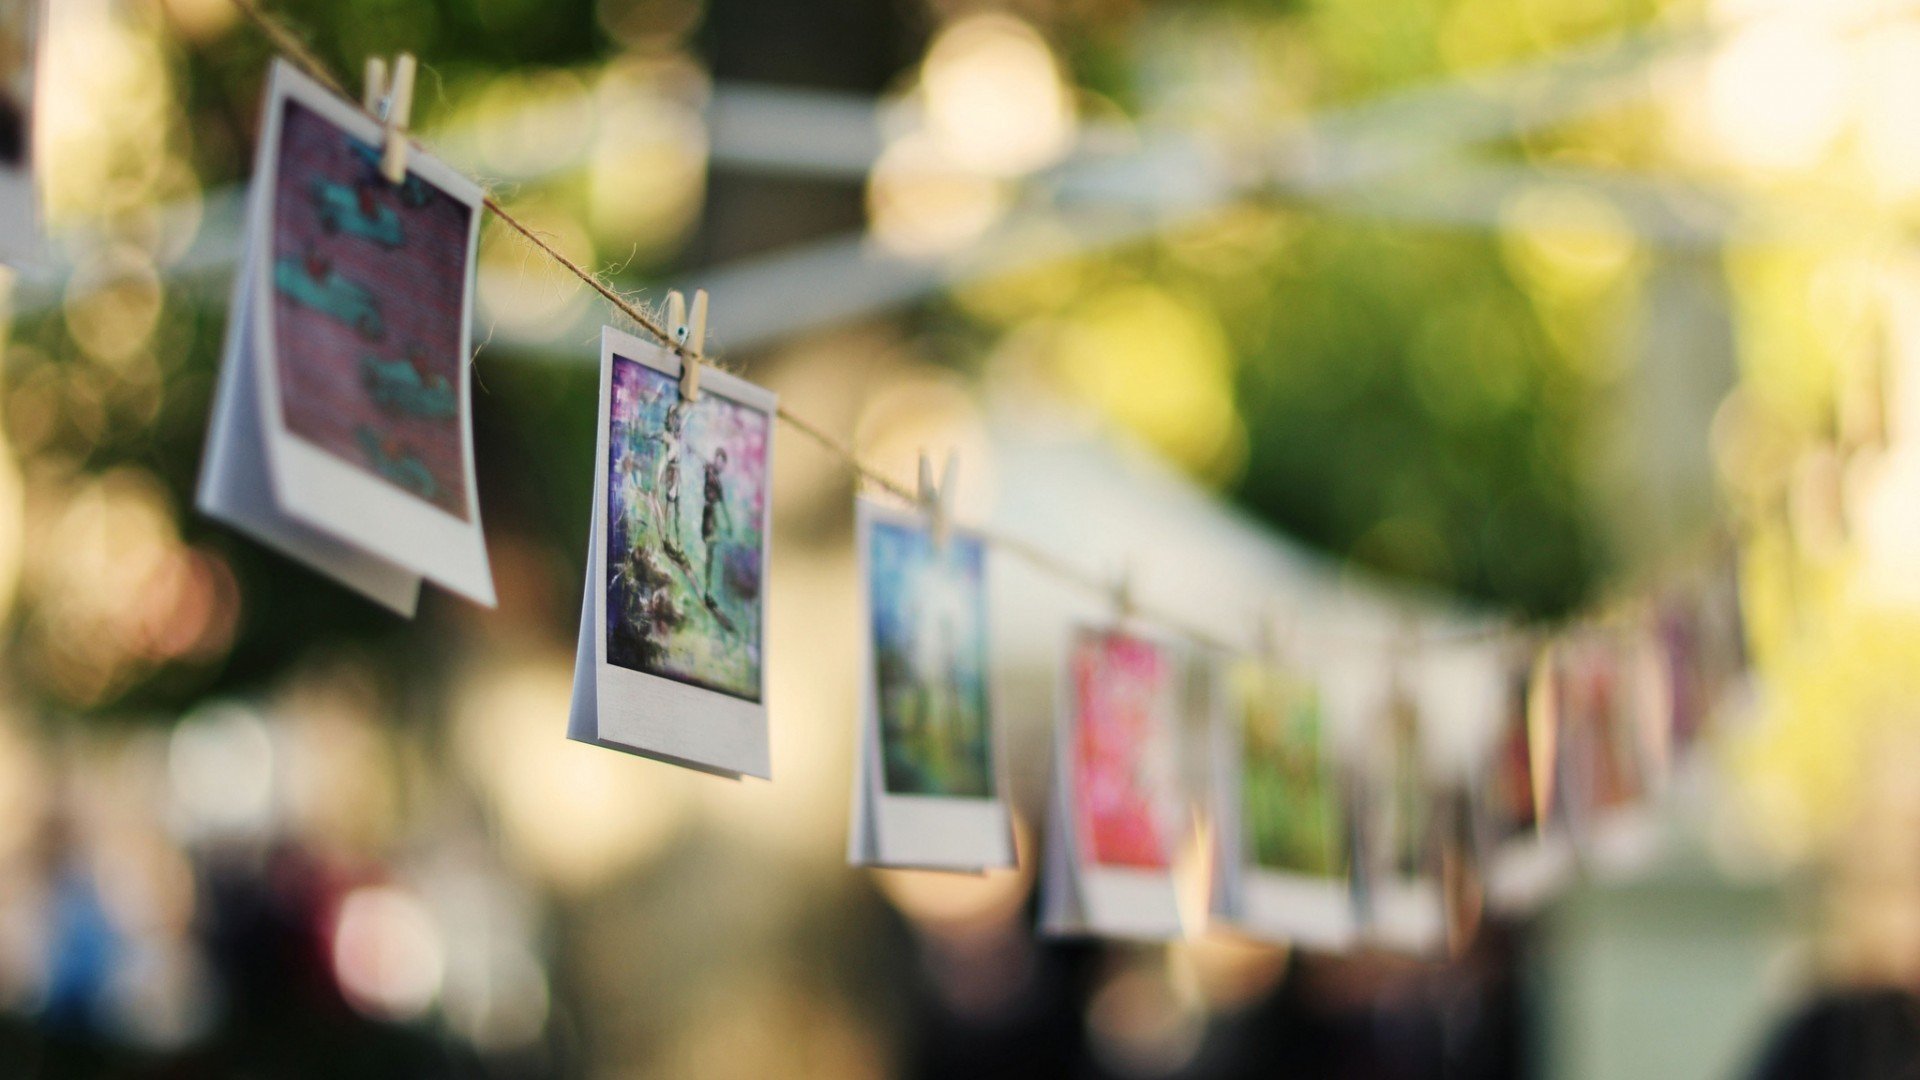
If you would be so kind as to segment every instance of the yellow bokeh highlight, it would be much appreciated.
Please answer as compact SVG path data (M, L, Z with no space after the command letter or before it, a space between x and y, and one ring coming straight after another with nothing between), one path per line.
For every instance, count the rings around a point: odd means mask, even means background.
M1218 481L1234 476L1245 456L1244 433L1233 399L1233 360L1224 331L1209 309L1147 284L1120 286L1098 294L1072 310L1058 330L1051 354L1053 369L1066 389L1198 476Z
M1526 189L1506 206L1502 250L1506 263L1533 293L1562 301L1591 299L1621 281L1641 257L1642 245L1626 217L1606 199L1579 188L1543 185Z

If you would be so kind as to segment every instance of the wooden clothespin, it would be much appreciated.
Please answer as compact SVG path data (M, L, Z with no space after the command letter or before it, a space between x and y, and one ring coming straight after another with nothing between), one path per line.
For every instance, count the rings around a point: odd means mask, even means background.
M383 123L385 131L381 161L381 173L390 183L399 184L406 180L410 142L408 132L418 63L410 53L402 53L395 59L390 83L386 61L377 57L367 59L365 73L364 104L367 111Z
M1123 563L1114 588L1114 602L1118 618L1123 621L1133 618L1139 612L1132 565L1130 560Z
M1397 625L1387 646L1387 661L1392 695L1401 707L1411 708L1415 705L1413 687L1422 654L1425 649L1420 623L1412 609L1403 609L1399 614Z
M936 550L944 550L951 536L952 526L952 499L957 480L958 454L949 453L939 483L935 483L931 456L923 450L919 458L919 495L922 506L929 518L930 530Z
M366 112L378 119L382 118L387 94L387 64L384 58L375 56L367 59L365 67L363 104Z
M1412 609L1402 609L1398 614L1397 621L1388 646L1389 659L1397 680L1402 679L1420 649L1420 625Z
M682 362L680 389L682 401L688 405L700 399L700 375L709 302L708 293L704 290L696 290L689 316L684 295L676 290L668 294L669 328L675 339L674 344Z
M1278 669L1283 664L1283 635L1281 619L1278 606L1274 606L1267 609L1261 616L1256 631L1256 643L1260 653L1260 660L1269 667Z
M1260 615L1256 629L1257 666L1256 673L1257 684L1276 702L1288 693L1285 630L1279 603L1270 604Z
M674 340L671 344L677 348L686 338L687 307L684 294L677 290L671 290L667 296L667 330Z

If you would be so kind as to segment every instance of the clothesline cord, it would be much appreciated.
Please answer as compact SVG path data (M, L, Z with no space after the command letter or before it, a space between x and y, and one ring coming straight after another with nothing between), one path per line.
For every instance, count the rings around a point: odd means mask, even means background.
M527 242L591 288L646 333L687 362L704 362L697 352L700 343L684 344L658 319L603 279L598 273L578 263L516 217L489 193L483 197L483 207ZM358 100L293 30L254 0L231 0L237 10L282 54L335 94L360 108ZM909 504L919 506L919 492L862 461L850 443L781 405L776 412L777 418L842 462L856 477ZM1092 592L1123 599L1124 586L1091 573L1020 538L977 528L974 532L992 546L1024 561L1036 570ZM1250 653L1258 651L1225 640L1169 614L1127 604L1122 614L1143 618L1204 647L1220 651ZM1443 635L1422 635L1422 643L1459 643L1500 638L1513 631L1506 623Z

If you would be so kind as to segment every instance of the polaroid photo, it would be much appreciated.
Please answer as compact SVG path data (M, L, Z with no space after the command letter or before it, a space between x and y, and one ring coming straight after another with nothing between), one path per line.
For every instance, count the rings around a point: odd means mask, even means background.
M700 397L689 403L680 394L681 359L663 347L610 328L603 329L593 512L569 738L728 777L771 777L765 691L765 587L770 549L772 448L776 395L715 369L702 372Z
M496 600L480 518L473 464L470 378L472 288L482 193L461 175L416 149L405 181L392 185L378 171L382 129L356 106L336 97L282 60L270 75L247 228L198 500L201 510L409 615L423 577L489 607Z
M957 528L940 544L922 514L903 512L863 499L856 506L857 541L865 598L861 703L849 849L851 864L973 872L1014 866L1012 825L998 763L989 657L986 544L979 536Z
M1419 705L1405 687L1397 684L1369 742L1369 757L1365 766L1362 852L1367 880L1361 891L1367 936L1378 945L1410 953L1431 954L1445 945L1446 915L1440 875L1440 852L1434 791L1429 781L1419 725Z
M1230 663L1218 676L1211 743L1215 870L1212 913L1217 920L1253 937L1324 951L1338 951L1352 944L1358 927L1349 875L1346 799L1330 750L1318 687L1307 676L1266 663L1246 660Z
M46 255L41 202L36 170L36 101L43 42L50 12L44 0L0 0L0 263L15 266L34 263Z
M1063 668L1056 730L1053 802L1044 868L1042 930L1053 935L1089 934L1148 940L1168 940L1182 934L1173 873L1181 814L1175 745L1188 686L1182 658L1169 646L1122 629L1075 629Z
M1565 825L1563 772L1553 667L1548 652L1540 650L1529 656L1513 655L1505 663L1500 721L1475 784L1475 835L1486 904L1496 912L1519 913L1535 910L1567 884L1575 864Z
M1668 694L1671 799L1686 808L1702 808L1712 796L1713 772L1710 750L1714 740L1736 723L1750 699L1744 630L1736 564L1724 561L1666 590L1655 603L1653 618Z
M1705 741L1713 709L1724 683L1709 664L1709 625L1703 603L1686 589L1676 589L1663 594L1656 603L1654 618L1662 664L1665 669L1670 697L1667 703L1671 718L1670 742L1676 771L1691 772Z
M1568 755L1572 834L1577 855L1597 879L1618 880L1636 876L1658 858L1665 838L1659 805L1670 722L1664 703L1665 682L1658 672L1658 653L1647 641L1598 626L1562 639L1555 648L1562 729Z

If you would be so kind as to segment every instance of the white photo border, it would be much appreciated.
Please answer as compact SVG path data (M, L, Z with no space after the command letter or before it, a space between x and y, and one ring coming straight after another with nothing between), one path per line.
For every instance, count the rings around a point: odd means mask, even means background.
M257 193L248 230L256 273L262 275L252 297L261 418L276 499L288 514L388 562L413 571L486 607L495 606L496 596L486 548L473 459L472 382L464 367L470 358L475 263L484 196L477 185L418 148L409 157L409 171L470 209L460 333L459 411L468 520L463 520L290 431L282 410L271 272L275 203L284 117L290 103L304 106L351 137L378 145L384 131L369 117L280 58L271 69L253 182Z
M1075 741L1078 733L1079 705L1072 667L1079 648L1087 641L1121 635L1155 646L1178 663L1189 662L1181 650L1164 637L1125 621L1115 624L1073 623L1058 671L1056 732L1057 775L1067 807L1067 837L1079 891L1081 921L1086 930L1109 936L1160 941L1180 938L1184 933L1176 880L1179 858L1175 821L1167 819L1173 806L1157 806L1169 865L1153 870L1104 864L1092 860L1084 842L1085 827L1081 821ZM1170 727L1156 734L1163 753L1178 755L1178 717L1161 718ZM1177 759L1164 773L1177 783ZM1172 803L1179 803L1179 791L1159 793Z
M1226 862L1215 884L1227 894L1215 908L1229 926L1258 939L1328 951L1348 949L1358 938L1359 922L1351 876L1290 873L1261 867L1254 859L1244 797L1244 731L1232 665L1258 662L1232 658L1217 667L1213 680L1214 811L1218 840L1216 856ZM1339 831L1333 842L1341 846L1343 860L1350 860L1346 803L1334 778L1332 744L1322 719L1316 750L1329 773L1339 816ZM1302 672L1278 668L1278 673L1319 693L1318 682Z
M861 738L871 741L872 755L861 755L857 766L863 774L855 781L868 787L877 865L967 871L1011 868L1015 863L1011 813L1008 806L999 705L990 666L987 672L989 767L994 793L989 798L894 794L885 787L884 734L877 699L878 676L871 593L871 538L873 526L883 523L923 530L928 526L924 515L897 509L864 497L856 499L856 538L861 620ZM985 545L979 534L956 526L954 534Z
M635 362L676 379L682 368L681 359L666 348L608 326L602 332L596 438L591 581L587 592L591 609L598 740L644 754L716 772L772 779L767 704L767 588L773 527L771 481L774 465L777 394L710 367L701 375L701 393L721 397L765 415L769 423L765 469L769 487L762 507L760 616L761 656L757 701L608 663L606 644L607 533L606 505L611 413L611 378L615 357Z

